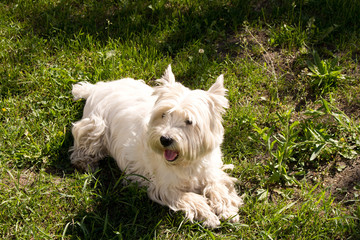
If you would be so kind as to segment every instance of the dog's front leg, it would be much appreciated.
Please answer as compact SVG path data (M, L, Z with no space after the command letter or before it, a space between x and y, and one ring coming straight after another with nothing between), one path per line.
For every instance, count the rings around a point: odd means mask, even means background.
M201 195L191 192L176 191L172 190L168 191L159 191L159 189L153 189L152 191L150 187L149 197L153 200L163 205L167 206L171 209L175 211L181 211L185 212L185 216L192 222L195 220L199 221L203 221L203 225L207 227L214 228L220 225L220 220L212 210L212 209L208 204L206 198Z
M209 199L209 205L220 219L227 219L231 222L239 222L239 217L238 212L239 208L243 203L242 199L238 195L234 187L234 183L235 179L228 176L227 174L223 173L219 179L214 178L208 182L203 191L204 196Z

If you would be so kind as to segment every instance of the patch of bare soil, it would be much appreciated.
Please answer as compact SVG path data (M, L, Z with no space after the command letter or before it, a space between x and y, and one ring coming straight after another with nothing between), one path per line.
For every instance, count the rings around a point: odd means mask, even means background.
M332 194L335 198L336 201L341 201L345 203L350 204L356 202L353 200L359 199L360 191L360 158L355 159L357 160L350 161L346 163L342 162L337 163L337 169L335 173L325 177L324 182L325 187L329 187Z
M36 178L36 174L30 170L28 169L24 169L19 176L19 183L21 187L30 186L35 182Z
M28 169L25 170L21 170L20 174L14 171L8 171L7 174L4 174L1 179L2 183L0 186L1 187L5 189L11 189L16 187L20 188L24 188L30 186L35 182L36 178L36 174Z
M225 59L227 57L234 59L246 59L261 68L272 80L267 84L274 85L278 92L278 97L284 101L293 101L297 106L297 111L301 110L305 104L305 101L300 101L308 96L301 96L308 93L298 90L304 88L304 76L306 76L306 72L304 66L305 55L298 50L294 49L284 49L271 46L269 42L270 36L270 31L265 29L260 30L254 29L248 26L244 25L244 28L235 33L229 33L225 41L219 41L216 45L216 50L220 57Z
M39 179L39 174L35 171L32 169L23 169L18 171L14 170L11 170L2 176L0 187L0 191L2 189L12 189L16 188L20 190L27 190L33 188L34 184L36 184ZM52 180L50 181L55 185L59 185L63 180L63 178L54 175L53 177L48 180L48 181Z
M271 76L276 79L282 77L284 77L290 81L296 77L294 70L296 60L301 54L299 51L292 51L281 49L282 48L271 47L268 40L270 38L268 30L262 30L252 29L248 26L244 26L244 29L236 33L230 33L225 41L218 42L216 45L216 49L220 57L226 58L224 57L228 56L231 58L247 58L259 66L264 68L268 73ZM295 69L297 72L300 69ZM268 67L264 67L265 64Z

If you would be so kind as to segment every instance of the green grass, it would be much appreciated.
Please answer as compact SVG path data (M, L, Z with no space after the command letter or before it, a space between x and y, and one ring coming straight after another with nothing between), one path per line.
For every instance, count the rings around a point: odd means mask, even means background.
M349 170L358 168L360 148L359 97L360 3L354 0L238 1L154 1L142 1L41 0L37 1L5 0L0 3L0 153L0 239L252 239L360 239L359 179L355 177L342 185L336 185L336 181L345 180ZM71 123L81 118L83 101L74 102L70 93L72 84L81 81L97 82L129 77L143 79L151 85L160 77L170 62L177 80L192 88L207 89L220 73L225 74L225 85L229 90L230 107L224 117L225 139L222 147L225 161L236 166L230 174L240 180L236 186L246 201L240 212L240 223L223 222L220 228L211 230L187 221L181 213L176 213L149 200L144 189L132 184L123 186L124 176L110 158L102 162L99 172L92 174L77 173L70 164L68 150L72 144Z

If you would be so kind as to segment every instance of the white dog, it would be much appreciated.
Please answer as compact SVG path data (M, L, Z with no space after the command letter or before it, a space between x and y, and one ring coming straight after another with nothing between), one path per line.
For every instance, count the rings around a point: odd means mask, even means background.
M232 165L222 165L220 146L223 140L224 130L222 124L222 115L229 104L225 96L227 90L223 86L223 75L220 75L208 91L198 90L191 90L176 82L170 64L163 77L157 81L160 85L153 88L147 85L142 81L128 78L111 82L100 82L94 85L85 82L74 85L72 92L76 100L82 98L87 99L82 119L73 125L74 146L71 150L71 161L76 167L88 170L96 169L98 161L108 155L114 158L121 170L129 174L129 178L147 187L149 196L153 201L166 206L175 211L183 210L190 221L196 220L203 221L204 226L217 227L220 223L220 219L227 219L232 222L239 221L238 210L242 203L234 187L235 178L230 177L222 170L232 168Z

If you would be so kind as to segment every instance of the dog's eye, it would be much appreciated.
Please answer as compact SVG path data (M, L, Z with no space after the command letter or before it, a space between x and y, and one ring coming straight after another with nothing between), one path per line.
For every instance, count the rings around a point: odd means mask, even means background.
M185 121L186 125L192 125L192 121L191 120L187 120Z
M165 117L165 113L163 113L162 116L163 119Z

